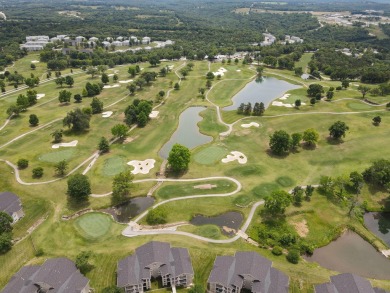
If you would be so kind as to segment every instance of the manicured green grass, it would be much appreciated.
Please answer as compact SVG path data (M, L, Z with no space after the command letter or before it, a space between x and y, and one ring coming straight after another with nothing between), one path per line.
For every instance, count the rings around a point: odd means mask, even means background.
M79 217L75 220L74 224L77 230L84 237L88 239L92 239L93 240L98 239L106 235L109 231L111 227L112 223L112 219L107 215L100 213L89 213Z
M103 175L108 176L112 176L116 175L125 170L126 162L125 163L125 158L121 156L113 156L109 158L108 158L104 161L104 165L102 171Z
M225 193L233 191L237 186L232 181L224 180L206 180L204 181L200 181L188 183L164 183L162 187L157 190L156 196L162 199L167 199L177 197L193 195L208 194L212 193L217 194ZM193 188L200 185L204 185L205 184L217 185L216 187L209 189L205 189Z
M298 62L295 63L295 67L302 67L304 73L305 73L309 62L310 62L313 55L313 53L304 53Z
M75 156L76 152L74 149L66 149L64 150L56 151L43 154L39 157L39 160L46 162L55 163L59 162L63 160L68 160Z
M195 154L194 157L195 162L202 164L208 165L213 164L219 161L226 156L229 152L224 148L216 146L211 146L206 148L205 148Z
M256 186L252 189L252 193L258 198L263 198L268 195L269 195L274 191L278 190L279 188L278 184L274 183L262 183Z

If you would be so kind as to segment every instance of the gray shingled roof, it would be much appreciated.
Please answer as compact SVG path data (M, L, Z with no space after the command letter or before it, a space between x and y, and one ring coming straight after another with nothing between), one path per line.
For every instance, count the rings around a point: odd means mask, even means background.
M215 261L214 265L208 280L208 283L217 283L228 288L233 288L237 286L242 288L245 275L251 276L254 280L252 284L252 292L260 292L265 293L269 292L276 293L287 293L288 291L289 278L281 272L271 267L272 266L272 262L265 258L254 252L237 252L234 257L228 256L218 256Z
M19 197L13 193L9 192L1 192L0 195L0 211L1 211L5 212L11 216L12 216L13 213L18 212L21 208L21 203Z
M370 282L364 278L360 277L360 276L349 273L344 273L334 276L330 276L331 283L320 284L315 286L315 292L318 293L389 293L382 289L377 288L373 288Z
M79 293L88 285L89 280L82 275L77 269L74 263L70 260L66 258L56 258L47 260L42 266L28 266L24 267L12 277L10 281L1 293L29 293L36 292L39 287L48 288L50 293Z
M184 248L171 248L170 243L152 241L136 249L133 255L121 260L118 262L117 277L117 287L123 287L127 285L135 285L141 283L141 279L151 277L150 266L156 263L159 264L162 275L170 274L174 277L183 274L189 274L193 275L193 270L188 250Z

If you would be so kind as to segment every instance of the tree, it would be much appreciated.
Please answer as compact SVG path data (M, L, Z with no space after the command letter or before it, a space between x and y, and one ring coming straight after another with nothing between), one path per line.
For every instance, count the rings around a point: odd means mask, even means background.
M186 79L186 77L188 74L188 69L186 68L184 68L180 70L180 72L183 77L183 79Z
M363 100L364 99L366 95L371 89L370 87L363 85L359 85L358 90L359 91L361 92L362 96Z
M175 83L174 88L175 90L179 90L180 88L180 84L179 83Z
M289 262L294 264L298 264L298 263L300 259L300 255L298 250L290 250L287 255L286 258Z
M54 165L56 175L61 177L64 176L68 167L68 163L64 160L63 160L61 161L60 161Z
M318 94L322 94L324 91L323 86L319 84L311 84L307 90L307 92L308 96L312 97L316 97Z
M311 98L310 101L310 103L313 107L316 103L316 98Z
M78 132L83 131L89 128L89 126L90 116L78 108L75 109L75 110L68 112L66 117L63 120L63 125L69 127L67 128L72 128L73 131L77 131Z
M79 94L75 94L74 97L75 102L77 103L81 103L82 99L82 96Z
M349 87L349 81L347 80L342 80L342 84L341 87L346 89L347 88Z
M135 95L134 94L136 90L136 84L132 83L127 87L130 92L131 95Z
M273 153L277 155L281 155L288 151L290 147L290 136L285 130L274 131L273 135L270 136L270 140L269 145L272 152Z
M347 123L340 121L338 121L331 125L329 129L330 133L330 137L331 137L336 140L338 140L342 137L345 137L347 129L348 131L349 129L349 127L345 124Z
M208 72L206 75L206 79L209 80L213 80L215 76L212 72Z
M352 186L351 186L353 190L356 194L360 194L360 192L364 184L364 180L363 175L355 171L350 173L349 179L352 184Z
M293 133L291 136L291 143L290 147L293 149L295 149L299 146L302 139L302 134L300 133Z
M294 72L296 76L302 76L303 72L303 71L302 67L296 67L295 69L294 67Z
M94 97L92 100L91 104L90 105L92 110L92 114L94 114L101 113L103 110L103 102L98 99L99 98Z
M30 65L31 70L35 70L36 69L36 65L32 63Z
M11 233L13 229L12 225L13 221L13 219L8 213L1 211L0 212L0 235L6 233Z
M13 244L12 239L12 235L9 233L2 233L4 234L0 234L0 254L3 254L11 250Z
M44 173L44 169L41 167L37 167L33 169L32 172L32 177L35 178L40 178L42 177Z
M72 87L74 83L74 81L73 77L68 75L68 76L65 77L65 83L70 87Z
M132 67L129 67L128 72L130 75L130 76L134 78L136 76L137 72L135 67L134 66L130 66Z
M390 179L390 161L388 160L382 159L377 161L376 161L368 168L362 173L363 177L366 182L383 188L384 187L388 188L389 187Z
M209 90L210 89L212 85L212 81L211 80L207 80L206 82L206 86Z
M63 90L59 92L59 94L58 98L60 103L69 103L71 99L72 94L71 92L66 90Z
M292 196L294 203L294 205L299 206L301 205L303 198L304 191L301 186L296 186L292 191Z
M38 115L32 114L29 117L29 124L32 126L36 126L39 124L39 120L37 116Z
M146 112L141 112L137 117L137 123L138 127L143 127L147 124L148 120L148 116L144 113Z
M186 147L182 145L175 143L177 144L174 144L169 154L168 159L168 163L171 169L175 172L179 172L187 170L190 162L190 156L191 158L190 150Z
M101 77L101 79L102 83L107 84L109 82L109 78L107 74L105 73L103 73Z
M70 197L79 202L86 201L88 200L88 197L91 192L91 188L89 178L85 175L79 174L75 174L68 178L67 182L68 190L67 188L67 193Z
M306 130L305 130L302 137L303 141L305 141L307 145L312 146L316 146L314 145L318 142L319 136L318 132L315 129L311 128Z
M59 129L55 130L55 131L51 133L51 135L54 139L54 143L58 143L62 141L63 134L63 130L62 129Z
M117 82L119 78L117 74L114 74L113 77L113 81L116 83Z
M379 126L381 122L381 117L379 116L375 116L372 120L374 125L377 126Z
M17 98L16 103L17 106L19 107L21 112L22 112L26 111L29 106L29 102L27 97L24 95L20 94Z
M105 137L101 137L100 141L98 145L98 149L100 152L101 153L105 153L109 152L110 148L109 142L108 141Z
M87 67L86 73L91 75L92 78L94 78L97 73L98 75L98 71L99 72L97 68L92 66L88 66L90 67Z
M19 159L17 162L18 169L24 169L28 167L29 163L30 162L26 159L22 158L23 159Z
M82 251L77 255L75 263L76 267L80 270L81 273L85 275L86 273L90 271L93 267L89 262L90 256L91 258L92 252L90 251Z
M301 106L301 100L299 99L298 98L295 102L295 107L298 108Z
M154 209L153 209L147 214L146 221L149 225L155 225L164 224L166 223L167 213L164 207L158 207Z
M35 85L35 79L31 78L27 78L25 79L25 83L29 88L33 88Z
M115 205L123 202L127 200L130 194L131 189L132 185L132 181L134 177L130 172L131 171L127 170L125 171L120 173L115 176L113 180L112 191L112 201Z
M118 138L119 140L123 141L127 136L128 129L126 125L122 124L116 124L115 126L111 128L111 132L113 136Z
M256 71L258 76L261 77L262 76L264 71L264 67L262 66L257 66Z
M266 212L273 216L279 216L284 214L285 210L288 206L290 206L292 200L290 194L285 191L281 190L277 191L273 191L270 196L265 197L264 202L265 200L264 207Z
M56 85L59 85L62 89L62 87L65 82L65 78L61 77L57 77L55 81Z
M332 91L328 91L326 94L326 96L328 100L332 100L334 96L334 92Z
M306 201L310 201L310 200L315 188L313 186L309 185L307 185L305 191L305 197Z
M139 87L140 91L146 83L146 80L144 78L140 77L135 81L135 84Z

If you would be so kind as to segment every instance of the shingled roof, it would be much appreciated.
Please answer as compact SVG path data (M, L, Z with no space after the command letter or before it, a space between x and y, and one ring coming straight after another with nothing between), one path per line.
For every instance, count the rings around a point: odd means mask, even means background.
M214 265L208 280L208 283L217 283L227 288L235 289L234 287L242 288L244 283L244 278L249 275L252 280L252 292L257 292L288 293L288 288L289 278L283 273L271 267L272 263L271 261L254 252L237 252L234 257L230 256L218 256L215 261Z
M151 274L150 270L153 265L157 265L161 271L162 275L170 274L174 277L184 274L189 274L193 275L193 270L189 255L188 250L184 248L179 248L171 247L169 243L152 241L136 249L134 254L123 259L118 262L117 279L117 286L122 287L129 285L135 285L141 283L143 278L151 278Z
M12 216L12 214L18 212L21 208L21 204L20 200L18 196L11 192L1 192L0 195L0 211L2 211Z
M37 292L39 288L43 289L43 292L54 293L79 293L88 285L89 280L82 275L71 260L64 258L56 258L47 260L42 266L25 266L14 275L1 293L26 293Z
M388 291L381 289L377 288L373 288L370 282L366 279L354 274L348 273L344 273L334 276L330 276L331 282L329 283L321 284L315 286L315 292L318 293L389 293Z

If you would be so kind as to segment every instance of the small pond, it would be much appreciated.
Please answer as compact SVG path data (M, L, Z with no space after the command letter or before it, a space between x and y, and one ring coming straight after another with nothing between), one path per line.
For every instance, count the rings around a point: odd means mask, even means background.
M183 112L181 114L179 118L179 125L178 127L168 142L160 149L159 154L162 158L167 159L170 151L172 147L176 142L187 147L190 149L194 148L198 146L212 141L212 137L203 134L199 132L199 128L197 124L199 122L203 119L199 114L199 113L207 108L204 107L189 107Z
M336 240L324 247L316 249L311 257L305 257L305 260L317 262L323 267L343 273L354 273L361 276L369 278L386 279L390 279L390 259L388 259L375 249L372 245L367 242L357 234L351 231L347 231Z
M381 239L390 247L390 212L385 213L373 212L369 212L371 213L366 213L364 216L364 221L365 225L367 228Z
M250 82L240 91L232 98L233 104L222 109L228 111L233 110L237 110L238 106L242 103L246 103L250 102L253 106L257 102L263 102L266 108L267 108L272 101L282 96L286 92L290 90L300 88L300 86L289 83L288 82L271 77L261 77L263 78L258 78Z
M230 229L239 230L242 224L243 220L243 216L241 213L237 212L227 212L217 216L207 217L203 215L197 215L192 218L190 222L192 224L198 226L210 224L215 225L221 228L223 233L229 235L234 233L234 231L229 231ZM223 227L227 227L227 229L225 228Z
M154 197L136 197L126 202L114 207L104 210L106 212L112 215L117 222L124 223L128 223L131 219L140 214L147 209L153 205L154 201Z

